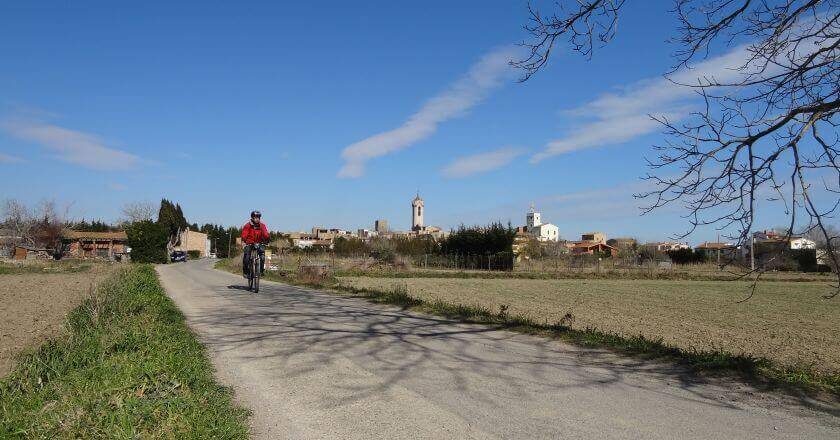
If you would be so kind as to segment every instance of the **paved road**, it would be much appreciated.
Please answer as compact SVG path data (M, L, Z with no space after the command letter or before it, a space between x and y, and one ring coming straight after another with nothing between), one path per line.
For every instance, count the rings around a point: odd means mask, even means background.
M400 311L392 307L373 305L366 301L265 281L258 296L242 290L243 278L211 269L208 260L163 266L158 269L165 288L186 315L189 323L208 347L220 380L233 387L239 400L253 410L252 429L255 438L421 439L461 438L692 439L840 439L840 412L836 406L813 412L797 403L738 387L696 382L673 366L627 359L599 350L583 349L539 338Z

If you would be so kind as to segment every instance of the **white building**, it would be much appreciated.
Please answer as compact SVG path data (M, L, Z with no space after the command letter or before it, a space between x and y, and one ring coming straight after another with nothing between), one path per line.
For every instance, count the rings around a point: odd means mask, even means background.
M773 231L760 231L753 233L753 239L755 243L780 243L787 239L788 241L789 248L793 250L810 249L816 249L816 242L801 236L794 236L786 237L785 234L781 234Z
M796 238L791 238L790 243L790 248L795 250L802 249L816 249L816 242L803 237L794 237Z
M542 223L541 218L541 214L535 210L533 204L526 216L526 233L534 237L539 241L558 241L559 237L559 229L556 225L549 223Z
M420 231L424 229L424 202L422 198L421 199L418 193L412 202L412 231Z

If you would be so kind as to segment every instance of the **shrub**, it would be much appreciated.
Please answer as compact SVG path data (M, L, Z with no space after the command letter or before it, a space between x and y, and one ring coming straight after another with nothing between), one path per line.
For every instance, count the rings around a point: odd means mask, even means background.
M705 261L705 253L697 252L691 249L681 249L677 250L672 250L667 252L672 262L676 264L681 265L695 263L701 263Z
M188 249L187 254L190 259L199 259L201 255L199 250L189 250Z
M512 245L516 231L509 225L506 227L499 223L494 223L485 227L474 226L469 228L461 225L458 230L451 233L441 244L441 252L445 254L456 254L479 255L497 254L512 251Z
M128 237L128 244L131 248L131 258L133 262L142 263L167 263L167 246L169 235L168 229L160 224L147 220L133 223L125 230Z

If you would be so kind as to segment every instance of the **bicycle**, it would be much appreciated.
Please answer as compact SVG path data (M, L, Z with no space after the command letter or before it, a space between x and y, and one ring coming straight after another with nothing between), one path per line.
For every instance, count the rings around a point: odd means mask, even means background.
M260 260L261 262L260 255L264 250L264 244L257 245L248 245L251 247L250 251L250 255L248 279L248 290L258 294L259 291L259 284L261 275Z

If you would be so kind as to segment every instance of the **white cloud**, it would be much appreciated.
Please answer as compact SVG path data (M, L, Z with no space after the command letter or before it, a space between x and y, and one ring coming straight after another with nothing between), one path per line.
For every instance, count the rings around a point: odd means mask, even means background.
M136 155L108 147L106 142L94 135L61 127L43 122L37 121L17 119L8 119L0 123L0 127L13 136L19 139L37 144L51 151L56 159L93 169L102 170L123 170L129 168L141 160Z
M22 158L15 156L0 153L0 163L22 163L26 161Z
M670 80L665 78L648 79L636 82L616 93L607 93L575 109L570 110L565 114L583 118L584 122L571 131L568 135L548 142L545 149L532 156L531 162L535 163L560 154L608 145L619 144L656 131L661 128L661 124L651 119L651 115L675 121L688 117L693 107L691 100L697 97L697 89L684 85L708 84L712 79L716 82L731 82L743 77L745 73L736 69L743 65L748 56L747 46L740 46L725 54L699 63L690 69L683 69L669 76Z
M504 166L508 164L524 152L521 148L510 147L500 149L493 151L467 156L455 159L442 170L443 176L450 178L461 178L491 171Z
M431 98L414 114L398 128L377 134L348 146L341 153L345 162L339 173L339 177L352 178L361 177L365 171L365 165L369 160L399 151L433 134L440 123L461 116L487 96L489 92L515 73L509 65L510 60L516 58L517 49L513 47L503 47L487 54L471 67L467 74L451 85L449 89Z

